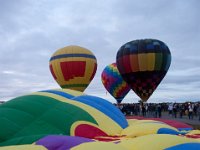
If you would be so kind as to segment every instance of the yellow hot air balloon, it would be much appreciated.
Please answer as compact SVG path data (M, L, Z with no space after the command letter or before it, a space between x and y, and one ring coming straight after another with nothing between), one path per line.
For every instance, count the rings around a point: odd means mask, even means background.
M77 46L68 46L58 50L54 53L50 59L49 65L52 75L59 85L63 88L77 90L83 92L87 87L93 78L96 72L97 66L97 62L96 58L93 53L89 50L85 48Z

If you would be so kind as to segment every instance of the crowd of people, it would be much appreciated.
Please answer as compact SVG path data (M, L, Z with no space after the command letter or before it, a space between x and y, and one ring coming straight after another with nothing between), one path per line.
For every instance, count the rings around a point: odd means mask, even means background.
M196 102L194 103L190 102L186 102L184 103L134 103L130 104L130 103L119 104L115 104L122 112L125 115L133 115L137 116L150 117L161 118L163 113L165 112L165 113L167 112L169 116L171 116L175 118L180 117L178 118L183 118L183 116L187 116L189 120L190 119L193 119L194 117L198 117L199 122L200 120L200 103Z
M3 104L4 102L5 101L0 101L0 104Z

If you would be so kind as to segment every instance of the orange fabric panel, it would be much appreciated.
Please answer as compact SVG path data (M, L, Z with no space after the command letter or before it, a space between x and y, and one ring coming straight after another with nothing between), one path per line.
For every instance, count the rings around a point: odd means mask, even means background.
M138 72L139 70L138 58L138 54L131 54L130 57L130 64L132 72Z

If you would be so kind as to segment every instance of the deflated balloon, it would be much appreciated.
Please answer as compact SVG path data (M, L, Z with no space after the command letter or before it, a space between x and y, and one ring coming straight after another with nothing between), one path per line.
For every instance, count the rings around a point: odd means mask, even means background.
M54 53L50 59L50 64L49 64L52 75L57 82L61 87L62 88L71 89L81 91L83 92L87 87L93 78L96 72L97 66L97 62L96 58L93 53L89 50L88 49L77 46L68 46L58 50Z
M102 82L107 91L116 99L119 104L124 98L130 90L130 88L126 82L124 81L119 72L117 68L116 63L113 63L111 64L107 66L106 66L101 75Z
M85 138L96 139L105 136L113 135L120 132L120 131L128 126L127 120L120 110L116 108L113 104L101 98L84 94L84 93L78 91L66 89L55 89L53 90L46 90L14 98L5 103L0 105L0 147L4 146L20 144L31 144L40 139L49 135L63 135L85 137ZM60 145L51 138L47 140L51 142L47 145ZM61 138L57 138L62 146L65 141L65 137ZM71 144L73 143L69 141Z
M166 74L170 66L171 62L171 54L169 49L167 45L161 41L154 39L146 39L142 40L137 40L131 41L121 46L122 47L118 50L116 62L117 62L117 66L124 80L128 83L131 88L143 101L147 101L157 87L160 83Z

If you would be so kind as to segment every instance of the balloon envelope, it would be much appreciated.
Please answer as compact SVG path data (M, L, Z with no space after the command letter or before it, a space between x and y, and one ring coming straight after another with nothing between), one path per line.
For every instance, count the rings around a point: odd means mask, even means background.
M50 63L49 65L52 75L59 85L63 88L71 89L81 91L83 92L87 87L93 78L96 72L97 66L97 62L95 57L91 51L87 49L77 46L68 46L58 50L54 53L50 59Z
M121 132L121 130L127 127L128 123L125 117L120 110L116 108L113 104L104 99L98 97L87 95L81 92L73 90L65 89L55 89L53 90L46 90L14 98L5 103L0 105L0 147L4 146L20 144L31 144L36 141L48 135L66 135L88 137L92 137L92 139L100 138L100 136L105 135L113 135ZM55 142L54 144L59 144Z
M144 101L147 101L157 87L164 77L168 70L170 66L171 62L171 54L169 49L166 44L161 41L153 39L146 39L142 40L137 40L131 41L125 44L118 50L117 57L117 66L119 70L119 71L124 79L129 85L134 92Z
M102 82L107 91L116 99L118 103L120 103L130 90L130 88L126 82L124 81L119 72L117 68L116 63L113 63L111 64L107 66L106 66L101 75Z

